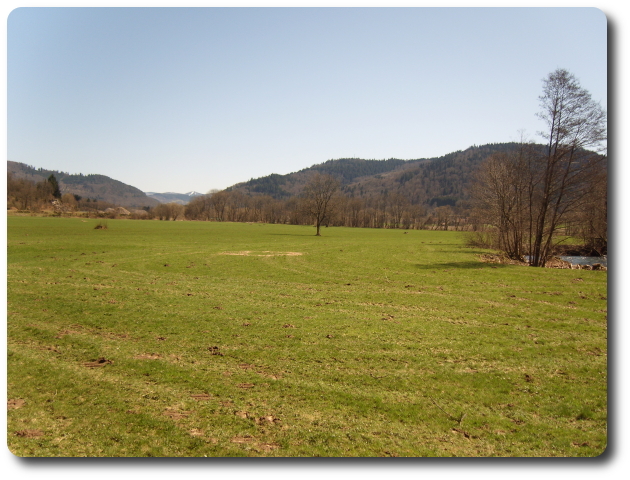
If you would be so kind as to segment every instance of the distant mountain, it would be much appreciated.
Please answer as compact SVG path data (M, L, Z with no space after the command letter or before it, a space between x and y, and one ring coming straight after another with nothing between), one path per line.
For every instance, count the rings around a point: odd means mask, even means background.
M86 175L80 174L71 174L54 170L38 169L19 162L7 161L7 171L16 178L24 178L28 180L37 182L47 179L52 173L58 181L61 193L72 193L83 197L116 204L121 206L135 208L152 207L158 205L159 201L149 197L139 189L103 175L93 174Z
M183 194L171 192L162 193L150 192L145 192L147 196L156 200L162 203L178 203L184 205L190 202L190 200L196 196L203 195L198 192L193 191Z
M387 160L369 160L354 158L345 158L327 161L296 172L284 175L274 174L240 183L228 188L250 195L268 195L277 199L285 199L300 193L303 187L316 172L333 175L340 180L342 193L350 197L374 197L398 193L406 197L413 204L423 204L431 206L454 205L458 202L467 200L471 174L479 163L493 153L500 151L507 151L517 148L516 142L474 146L439 157L404 160L391 158Z

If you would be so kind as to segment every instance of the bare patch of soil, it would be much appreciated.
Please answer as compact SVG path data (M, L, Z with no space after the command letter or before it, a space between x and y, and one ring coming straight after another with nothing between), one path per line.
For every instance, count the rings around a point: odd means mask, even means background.
M16 409L20 408L26 403L24 399L9 399L7 402L7 409L9 410Z
M14 435L25 438L34 438L39 437L44 435L44 433L40 430L35 429L33 430L26 430L16 431Z
M163 414L171 418L175 419L179 419L188 417L192 412L190 411L179 411L167 409Z
M259 417L255 419L255 423L258 425L265 424L276 424L280 422L280 419L272 415L268 415L260 417Z
M238 411L233 413L234 415L245 420L253 420L256 425L263 425L267 424L274 425L280 423L280 419L272 415L263 415L262 417L258 417L248 412Z
M108 364L113 364L113 360L104 359L106 358L102 357L97 360L92 362L86 362L82 365L89 368L102 367Z

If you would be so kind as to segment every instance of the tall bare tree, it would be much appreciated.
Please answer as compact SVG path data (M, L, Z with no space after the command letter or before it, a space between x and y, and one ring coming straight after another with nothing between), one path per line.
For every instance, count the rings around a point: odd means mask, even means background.
M538 116L546 123L546 130L539 133L547 141L546 150L540 159L540 176L536 180L535 205L532 213L533 221L533 230L530 239L530 264L534 266L544 266L550 253L554 236L566 214L579 207L585 201L589 177L600 171L605 157L607 134L607 120L606 113L601 106L592 99L590 93L581 86L575 76L562 68L550 73L544 81L543 94L540 98L541 111Z
M527 252L531 266L544 266L551 254L554 240L562 227L584 208L597 191L602 192L594 186L594 179L605 175L606 149L606 114L600 105L592 100L589 92L582 88L574 76L565 70L560 69L551 73L544 81L543 94L540 98L541 111L538 116L546 123L546 130L539 133L547 142L542 148L522 142L519 150L509 154L495 154L480 165L472 191L473 199L482 220L496 229L496 246L513 258L520 258ZM606 203L603 199L603 216Z
M316 236L320 236L320 228L323 222L330 218L333 212L335 204L334 200L334 196L340 185L338 180L330 175L323 175L317 172L304 188L302 195L301 207L304 214L309 216L314 220L316 228Z

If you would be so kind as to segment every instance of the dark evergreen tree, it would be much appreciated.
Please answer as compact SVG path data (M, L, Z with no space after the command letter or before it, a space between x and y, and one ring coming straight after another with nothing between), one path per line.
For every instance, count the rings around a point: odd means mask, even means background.
M48 181L52 187L53 192L53 196L57 199L61 199L61 194L57 180L53 174L52 174L48 177Z

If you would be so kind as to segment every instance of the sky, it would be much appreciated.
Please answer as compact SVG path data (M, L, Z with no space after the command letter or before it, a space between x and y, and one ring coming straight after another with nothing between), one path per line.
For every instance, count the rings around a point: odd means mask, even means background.
M607 27L605 14L596 8L41 8L18 8L9 13L7 23L7 159L65 173L100 173L150 192L205 192L273 173L286 174L332 159L354 157L369 159L413 159L439 156L475 145L519 140L521 131L535 141L542 125L537 116L543 78L558 67L568 69L604 108L607 102Z

